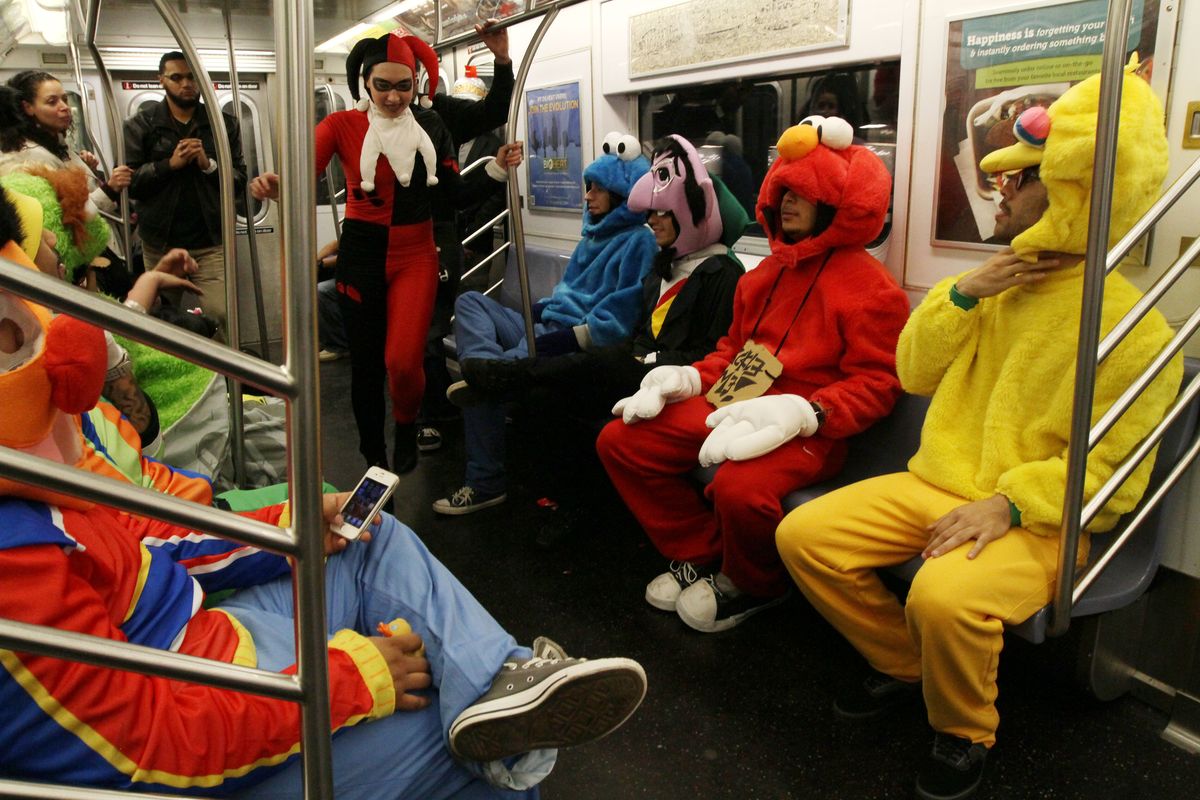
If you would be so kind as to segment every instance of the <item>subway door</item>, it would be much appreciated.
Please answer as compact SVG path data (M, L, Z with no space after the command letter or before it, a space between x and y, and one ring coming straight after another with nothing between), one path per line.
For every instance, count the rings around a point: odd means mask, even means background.
M252 207L247 210L245 194L236 197L236 223L239 337L242 349L260 356L264 356L258 312L260 297L265 324L265 334L272 361L282 364L283 310L281 263L281 243L277 204L249 198ZM271 150L273 138L266 75L239 75L240 113L235 115L233 100L228 81L218 81L218 98L223 112L236 116L240 123L247 180L274 169L274 154ZM253 258L249 230L250 219L254 223L254 242L257 258Z
M334 157L324 174L317 176L316 201L317 249L339 237L340 220L344 219L346 198L344 174L338 158ZM345 85L330 82L317 85L314 92L315 122L320 123L328 114L348 109L353 101Z
M282 304L279 269L279 242L274 204L252 200L258 253L259 270L267 337L274 361L282 363L281 349L277 345L282 336ZM248 179L269 170L274 161L271 149L269 105L265 75L240 75L241 123L244 155L246 159ZM235 272L238 284L237 301L240 343L243 349L261 355L255 284L250 253L247 216L244 197L237 197L235 201L237 251ZM161 102L164 94L154 73L129 73L114 76L114 90L116 102L124 117L128 118ZM218 102L224 112L233 113L232 95L228 80L216 82Z

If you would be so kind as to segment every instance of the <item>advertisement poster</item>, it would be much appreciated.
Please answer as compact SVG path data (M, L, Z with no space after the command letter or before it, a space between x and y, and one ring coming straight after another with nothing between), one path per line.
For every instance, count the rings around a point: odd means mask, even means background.
M574 82L555 86L529 90L526 94L527 129L526 144L529 174L530 208L546 210L581 211L583 199L582 178L583 171L579 83Z
M1016 142L1011 129L1017 115L1031 106L1048 106L1072 84L1100 71L1108 6L1107 0L1086 0L950 21L948 27L944 113L942 117L933 244L954 246L991 245L1000 195L989 176L977 169L979 161L990 152ZM1160 0L1134 0L1125 55L1137 51L1141 66L1138 71L1149 81L1153 69Z
M439 41L473 31L476 24L481 24L490 18L503 19L526 11L527 0L440 0L441 18L441 28Z

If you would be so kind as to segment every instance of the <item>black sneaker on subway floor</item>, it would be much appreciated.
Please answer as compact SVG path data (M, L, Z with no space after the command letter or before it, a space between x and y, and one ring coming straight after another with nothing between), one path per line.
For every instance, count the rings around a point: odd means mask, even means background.
M833 709L836 715L844 719L857 720L871 719L882 715L905 704L912 703L921 699L921 684L917 682L905 682L877 671L873 671L860 683L836 698L833 704Z
M981 743L973 743L966 738L938 732L935 737L931 753L926 758L918 774L915 787L916 795L921 800L964 800L974 795L982 779L988 753L988 747Z

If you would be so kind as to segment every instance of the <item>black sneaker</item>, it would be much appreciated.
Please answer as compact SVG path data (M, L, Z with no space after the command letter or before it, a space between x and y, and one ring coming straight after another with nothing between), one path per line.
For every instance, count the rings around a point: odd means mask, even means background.
M486 400L481 393L476 391L465 379L451 383L446 392L446 397L448 401L459 408L467 408L483 404Z
M898 707L921 698L921 684L917 682L906 682L873 670L862 682L835 699L833 709L836 715L844 719L863 720L878 717Z
M777 597L765 598L747 594L739 590L725 574L718 572L700 579L684 589L679 595L676 602L676 611L681 620L690 627L701 632L717 632L732 628L751 616L781 603L788 597L787 593Z
M624 658L588 659L567 658L559 646L547 641L536 649L543 654L526 660L505 662L489 690L455 719L449 730L449 744L452 754L461 759L484 762L505 758L537 749L569 747L598 739L612 732L627 720L642 702L647 686L644 670L636 661Z
M974 744L968 739L938 732L935 737L931 753L926 759L918 775L915 788L917 797L923 800L964 800L973 796L981 781L988 753L987 746L978 742Z
M671 560L667 571L657 576L646 585L645 596L646 602L653 607L666 611L676 611L679 597L683 591L698 581L713 575L716 571L715 567L698 566L689 562Z
M438 450L442 445L442 436L439 430L435 427L426 425L419 428L417 432L416 439L417 447L420 452L430 452Z
M473 390L484 397L494 401L505 400L529 383L528 372L528 363L535 359L491 359L474 358L465 360L460 364L463 376Z
M432 505L433 510L439 514L456 516L468 514L503 503L506 499L506 493L490 496L478 495L473 487L464 486L455 491L450 497L437 499Z

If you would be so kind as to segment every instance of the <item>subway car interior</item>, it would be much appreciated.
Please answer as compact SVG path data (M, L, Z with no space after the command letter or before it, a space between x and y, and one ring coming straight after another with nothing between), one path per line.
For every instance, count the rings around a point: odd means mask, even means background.
M46 414L24 406L44 402L0 373L0 797L1193 798L1200 784L1200 5L1193 0L0 0L0 81L12 116L31 126L54 125L55 172L87 172L76 195L44 165L28 167L20 135L1 132L0 185L43 208L31 216L13 200L25 237L34 218L69 242L33 241L0 254L0 367L18 374L26 340L68 316L106 330L149 400L155 438L107 391L139 451L185 479L116 479L129 442L89 440L90 412L61 398L78 391L87 369L73 366L73 392L45 389ZM695 215L700 189L690 171L682 205L669 213L645 199L628 237L645 245L667 214L726 226L706 243L750 280L758 269L785 271L793 184L779 184L804 128L821 130L809 147L871 160L872 179L841 165L836 193L809 202L818 215L841 211L872 180L891 186L787 304L793 326L851 248L887 286L819 337L852 336L885 294L907 311L888 343L894 392L872 418L824 452L844 455L747 515L766 516L771 557L785 587L727 627L698 628L685 614L682 597L706 581L720 599L727 566L685 581L683 544L662 542L647 520L693 536L664 481L618 470L664 452L619 436L653 425L630 417L648 376L609 416L609 384L586 374L570 392L542 364L604 352L597 321L543 318L586 261L600 222L635 213L638 177L669 185L663 152L719 179L707 212ZM965 743L953 771L981 767L967 787L930 789L914 779L948 729L928 671L901 682L898 697L867 714L843 713L881 650L852 640L784 554L787 514L867 478L918 470L931 427L948 425L938 391L902 392L909 330L938 291L965 317L978 299L960 291L966 275L1005 251L1022 182L1055 182L1052 141L1037 125L1083 95L1074 88L1096 73L1067 337L1048 333L1041 350L1068 353L1061 387L1028 380L1016 390L1048 407L1089 447L1056 453L1045 595L1018 618L979 615L995 643L963 669L938 675L999 716L985 737L948 726ZM346 671L400 662L353 654L324 609L345 588L326 574L339 559L384 540L347 542L328 533L323 493L351 492L369 467L398 474L388 506L438 581L430 605L468 591L487 614L446 624L503 632L572 673L568 655L637 672L640 694L615 722L561 751L535 788L522 770L533 754L575 742L528 732L536 751L464 768L450 717L418 747L358 729L389 724L366 677L358 691L375 697L361 710L339 700ZM111 623L76 626L64 608L119 581L75 567L60 585L20 577L35 549L70 562L99 548L76 529L100 506L140 526L130 594ZM1161 173L1134 221L1120 225L1130 79L1158 99L1164 140L1134 148ZM721 373L686 367L771 316L730 287L721 336L677 368L637 357L639 375L690 369L705 385L683 396L713 402ZM408 689L448 713L450 649L468 628L440 631L412 604L400 604L421 633L434 685ZM255 582L279 580L283 647L295 648L276 665L265 634L237 615ZM728 487L701 437L684 470L695 504L724 527ZM80 416L87 460L7 435L53 413ZM673 249L647 257L628 295L662 331ZM165 558L183 562L184 621L168 636L147 597ZM504 310L508 344L492 314L498 362L523 365L481 373L468 293ZM186 543L227 542L242 562L280 561L240 584L204 583L203 575L230 565ZM389 777L437 750L446 776L423 783L342 783L353 767ZM1124 364L1118 331L1163 333L1145 360L1114 390L1101 382ZM1110 468L1092 471L1167 375L1177 382ZM916 584L921 549L882 561L879 585L903 600ZM190 644L205 613L232 622L238 657ZM1103 311L1105 274L1143 298L1120 324ZM671 575L686 589L664 609L650 597L656 580ZM499 452L501 483L472 483L484 451ZM455 115L486 108L490 124L459 136ZM275 724L290 738L278 753L249 743ZM412 136L408 167L391 159L388 136ZM1001 422L958 432L986 451ZM599 708L615 707L610 683L578 696ZM801 398L813 424L803 439L835 419ZM1034 157L985 171L979 163L1020 151ZM416 342L402 375L396 355L405 336ZM1034 427L1014 435L1022 448L1047 439ZM393 717L407 712L384 669ZM213 704L172 717L160 709L178 703ZM212 751L248 751L250 762L222 761ZM606 182L644 163L621 191ZM549 637L567 654L547 655L535 638ZM383 451L362 431L383 424ZM1119 515L1096 496L1129 500ZM489 374L496 384L485 402L476 396ZM222 109L198 126L194 108Z

